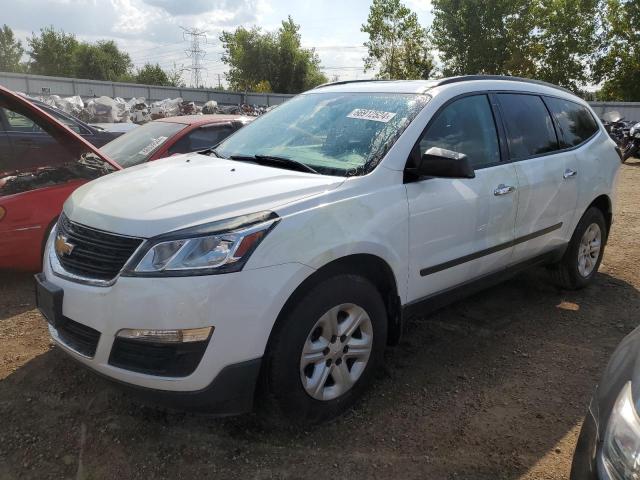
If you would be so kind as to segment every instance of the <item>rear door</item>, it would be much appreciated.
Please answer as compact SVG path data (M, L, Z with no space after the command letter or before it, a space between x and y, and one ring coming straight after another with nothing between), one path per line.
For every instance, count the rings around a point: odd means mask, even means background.
M511 258L517 202L517 180L514 167L506 158L506 152L501 146L493 109L486 94L474 94L455 99L440 109L430 122L417 145L419 158L428 148L438 147L466 154L474 167L475 179L430 178L420 179L406 184L409 207L409 301L420 299L505 268Z
M519 185L518 208L515 226L515 245L512 262L517 263L547 252L566 243L570 236L578 197L578 184L576 180L576 168L574 152L561 150L554 122L542 98L538 95L521 93L499 93L495 95L499 104L506 133L510 159L514 163Z

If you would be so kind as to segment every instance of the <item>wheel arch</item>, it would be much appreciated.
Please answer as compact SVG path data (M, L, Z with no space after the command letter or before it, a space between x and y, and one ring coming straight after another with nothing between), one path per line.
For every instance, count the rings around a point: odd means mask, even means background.
M319 268L305 279L294 291L289 297L280 311L269 336L266 349L268 349L273 337L277 332L284 318L297 302L307 291L326 279L339 274L348 274L359 275L367 279L378 289L387 309L388 317L388 327L387 344L394 345L398 343L402 330L402 323L400 311L401 304L396 278L390 265L383 259L375 254L352 254L335 259Z
M607 194L602 194L594 199L589 205L585 211L586 212L589 208L594 207L598 209L602 212L605 219L606 228L607 230L605 236L607 239L610 231L613 219L612 204L611 198Z

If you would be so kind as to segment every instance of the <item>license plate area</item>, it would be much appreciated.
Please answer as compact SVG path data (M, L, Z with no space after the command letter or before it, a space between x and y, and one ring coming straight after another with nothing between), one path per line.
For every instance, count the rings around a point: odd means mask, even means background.
M42 273L35 275L36 287L35 291L36 295L36 303L37 307L49 324L58 329L64 322L64 318L62 314L63 289L46 280Z

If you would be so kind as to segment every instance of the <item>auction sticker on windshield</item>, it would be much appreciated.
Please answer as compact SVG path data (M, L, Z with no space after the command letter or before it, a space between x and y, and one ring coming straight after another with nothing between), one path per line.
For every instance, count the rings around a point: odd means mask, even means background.
M164 136L160 136L152 140L148 145L138 152L139 155L141 155L145 156L152 152L156 147L165 141L168 137Z
M396 113L375 110L361 109L355 109L347 115L348 118L361 119L376 121L386 123L392 119L396 114Z

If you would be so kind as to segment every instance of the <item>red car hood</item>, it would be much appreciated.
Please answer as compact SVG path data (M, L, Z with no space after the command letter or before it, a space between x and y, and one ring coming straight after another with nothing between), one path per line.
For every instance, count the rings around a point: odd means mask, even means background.
M65 125L32 103L26 98L10 90L0 86L0 106L5 105L19 104L46 123L47 128L44 127L51 136L64 142L74 142L78 143L115 168L120 171L121 167L116 162L110 159L101 152L97 148L70 129Z

